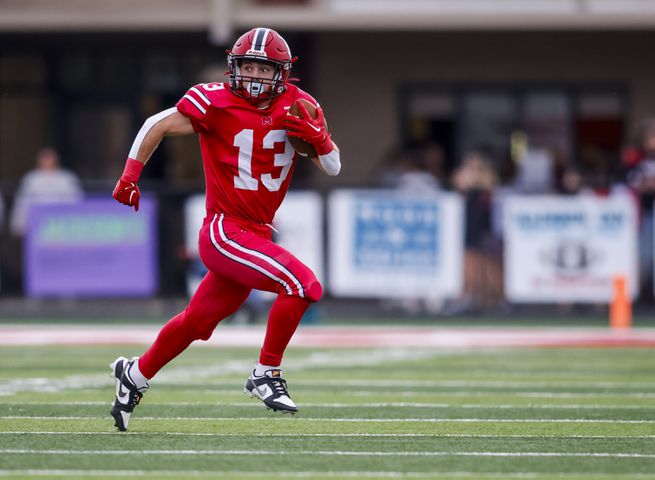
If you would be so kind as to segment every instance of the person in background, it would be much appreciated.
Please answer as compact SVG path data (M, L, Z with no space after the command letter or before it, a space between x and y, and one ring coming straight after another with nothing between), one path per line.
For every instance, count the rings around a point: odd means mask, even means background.
M49 146L38 151L36 162L36 168L27 173L21 180L15 197L10 220L10 231L14 236L22 237L26 228L30 209L33 205L40 204L63 203L75 203L81 200L84 194L78 178L74 173L61 167L59 155L56 150Z
M439 143L433 142L429 142L420 149L419 153L422 160L422 164L426 171L430 173L436 180L439 185L443 186L445 177L446 155L443 147Z
M464 158L461 165L453 174L452 180L453 188L463 196L465 204L465 231L464 235L465 253L464 294L445 309L447 314L462 313L501 305L503 299L502 286L502 273L499 259L499 243L494 234L492 222L493 210L493 196L498 184L498 179L490 161L483 155L477 152L469 152Z
M653 289L653 235L655 192L655 117L643 120L640 126L636 145L625 149L622 158L623 167L627 169L627 183L637 201L640 211L639 236L639 257L641 294L643 299L651 298Z
M403 168L397 173L396 183L395 188L408 192L419 193L433 193L441 190L441 186L438 179L433 173L428 170L423 158L417 154L409 154L403 164Z
M389 188L418 193L434 193L442 190L441 177L436 173L441 172L443 161L443 150L436 144L429 144L421 149L415 150L397 148L390 151L383 162L381 171L378 177L378 186L385 188Z
M561 195L572 196L582 194L593 194L593 192L586 184L586 182L581 170L576 166L568 163L564 168L559 179L557 189L557 193Z

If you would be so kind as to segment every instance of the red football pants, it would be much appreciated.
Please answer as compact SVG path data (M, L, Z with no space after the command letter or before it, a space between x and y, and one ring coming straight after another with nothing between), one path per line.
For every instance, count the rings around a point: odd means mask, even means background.
M319 300L322 295L322 287L311 270L286 250L272 242L270 228L218 214L206 218L199 236L199 250L202 261L209 270L185 310L173 318L163 327L153 345L140 357L139 368L146 378L152 378L160 369L183 351L195 340L207 340L220 321L236 311L246 299L253 288L278 293L269 315L264 342L259 360L263 365L280 366L283 354L305 311L311 303Z

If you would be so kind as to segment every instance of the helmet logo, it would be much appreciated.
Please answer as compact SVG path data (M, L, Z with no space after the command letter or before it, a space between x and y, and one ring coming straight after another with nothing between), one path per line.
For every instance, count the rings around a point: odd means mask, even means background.
M260 50L249 49L246 53L245 55L248 56L254 56L263 57L267 57L266 51Z

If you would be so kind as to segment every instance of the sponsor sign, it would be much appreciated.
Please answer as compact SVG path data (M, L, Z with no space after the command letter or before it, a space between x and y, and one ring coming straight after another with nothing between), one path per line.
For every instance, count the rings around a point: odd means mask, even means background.
M446 298L458 295L462 287L462 213L463 209L460 197L454 194L436 194L413 196L397 191L338 190L329 196L329 286L333 295L353 297L407 297Z
M504 223L505 253L504 258L506 297L514 302L607 302L611 299L613 278L617 275L625 275L632 297L636 296L638 289L637 260L637 213L632 199L624 194L604 198L589 196L564 197L544 196L511 196L506 199L504 205Z
M31 208L25 240L25 288L28 295L34 297L52 296L63 297L90 296L148 296L156 293L157 277L156 205L151 199L142 197L138 214L110 199L92 199L76 204L57 204L35 205Z

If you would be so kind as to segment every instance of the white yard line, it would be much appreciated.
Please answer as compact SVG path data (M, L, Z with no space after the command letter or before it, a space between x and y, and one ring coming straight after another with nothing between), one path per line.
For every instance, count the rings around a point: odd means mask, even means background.
M514 438L519 439L524 438L547 439L584 439L654 439L655 435L546 435L524 434L493 435L477 434L435 434L413 433L274 433L253 433L249 434L243 433L210 433L188 432L121 432L115 431L111 432L103 431L70 432L52 431L2 431L0 435L27 435L66 436L93 436L97 435L112 436L176 436L228 438L233 437L255 437L272 438L276 437L301 438L307 437L346 438L370 437L391 438L437 438L499 439Z
M331 477L341 478L345 477L352 478L438 478L447 477L472 478L476 479L483 478L516 479L531 478L545 475L543 473L531 472L514 473L500 472L487 472L483 473L462 471L438 472L373 471L312 471L272 472L268 470L264 472L242 471L223 471L218 472L198 470L87 470L50 470L46 469L14 470L0 470L0 476L35 476L90 477L100 476L131 477L158 477L209 478L240 477L245 478L284 478L310 478L308 479ZM608 477L600 474L572 473L565 476L560 473L559 478L579 478L591 479ZM652 479L651 475L631 474L629 478L636 479Z
M312 353L304 358L298 358L284 366L285 371L303 371L319 366L329 365L336 368L341 367L378 366L387 363L395 363L410 360L430 359L439 356L443 356L443 352L421 349L392 349L345 352L320 352ZM21 392L29 391L54 393L79 389L98 388L110 386L114 384L109 378L109 367L106 374L81 375L67 376L59 379L51 378L30 378L16 379L0 382L0 396L12 395ZM238 373L243 374L244 382L254 365L254 361L233 360L222 363L207 365L184 367L173 367L160 373L152 384L183 384L191 380L200 380L210 378L214 382L230 374ZM108 358L107 365L112 360Z
M366 379L355 379L351 378L345 379L334 379L300 380L296 383L307 385L347 385L371 387L465 387L478 388L482 387L503 388L565 388L569 387L582 388L651 388L655 389L655 381L649 382L609 382L587 381L580 379L565 381L543 381L537 382L529 380L523 381L513 381L495 380L491 381L479 380L464 381L460 380L406 380L398 379L390 380Z
M613 458L655 458L655 454L600 452L479 452L457 451L427 451L423 452L411 451L369 451L295 450L222 450L218 449L204 450L68 450L60 449L56 450L42 449L0 449L0 453L4 454L49 455L117 455L124 456L167 455L184 456L195 455L242 455L246 456L259 455L277 455L334 456L378 456L385 457L389 456L410 457L441 457L454 456L477 457L556 457Z
M177 417L173 416L159 417L144 417L139 416L138 420L151 421L175 421L179 420L188 421L251 421L260 422L265 421L322 422L344 422L373 423L392 422L415 423L521 423L598 423L621 424L654 424L655 420L625 420L603 419L502 419L476 418L356 418L318 418L282 416L252 417ZM25 420L29 419L40 420L107 420L105 416L51 416L6 415L0 416L0 420Z
M533 398L629 398L641 398L646 399L655 398L655 392L643 392L609 393L605 392L589 393L535 392L493 391L453 390L436 391L422 390L404 390L400 391L386 390L364 390L348 389L346 393L350 396L367 397L367 396L390 397L433 397L437 396L444 397L480 397L491 398L495 396L506 397ZM299 382L293 381L294 386L299 386Z
M457 381L348 379L323 379L319 380L294 380L294 386L347 386L393 388L427 388L434 387L455 388L459 387L482 388L588 388L606 389L655 388L655 382L624 383L618 382L589 382L581 381L553 382ZM284 367L286 371L306 371L318 366L329 365L333 368L367 366L378 366L389 363L394 364L402 361L427 359L443 356L443 352L424 350L383 349L363 352L344 352L316 353L304 358L298 358ZM67 376L59 379L35 377L11 380L0 382L0 396L12 395L21 392L38 392L55 393L78 389L101 388L111 385L108 374L79 375ZM241 373L246 377L254 362L233 360L223 363L189 367L174 367L164 371L152 382L153 386L158 384L165 385L169 384L182 385L209 378L214 383L230 374ZM655 392L613 392L609 393L542 392L497 392L506 395L552 398L618 397L655 398ZM424 396L438 394L447 395L476 396L493 394L493 392L449 391L442 392L371 390L351 390L350 395L408 396L417 395Z
M644 410L655 409L655 405L617 405L575 404L467 404L445 403L405 402L344 403L302 402L301 407L324 408L408 408L472 409L497 409L501 410L512 409L571 409ZM262 404L251 402L221 402L217 401L211 402L176 402L146 402L150 406L170 406L229 407L244 407L260 409ZM12 405L23 406L27 405L50 406L104 406L111 405L111 401L67 401L48 402L31 401L27 402L0 402L0 405Z

